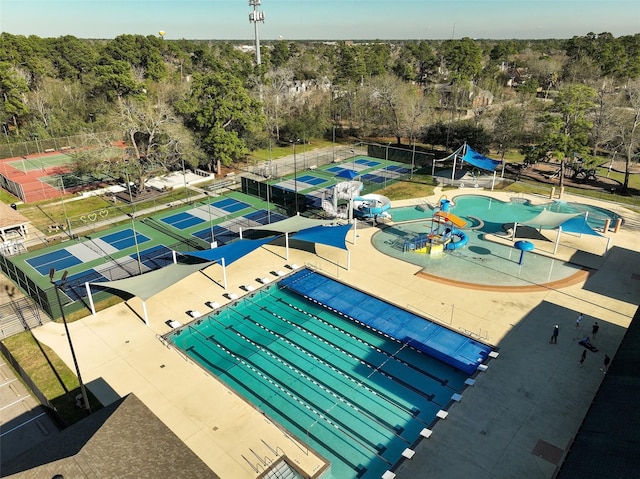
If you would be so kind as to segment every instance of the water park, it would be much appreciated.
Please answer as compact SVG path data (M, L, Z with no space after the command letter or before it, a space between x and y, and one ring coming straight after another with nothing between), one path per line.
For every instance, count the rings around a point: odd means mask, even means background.
M570 195L561 200L533 195L497 193L469 185L437 192L431 197L393 202L384 195L364 191L362 180L375 159L362 156L353 161L353 168L332 164L334 176L317 170L276 182L320 205L324 219L277 216L258 200L237 192L131 224L63 248L29 255L24 266L45 276L51 265L78 275L89 266L92 275L86 282L128 291L125 301L70 324L88 387L105 402L133 392L221 477L256 479L277 468L290 476L328 479L417 477L427 466L436 477L465 476L473 464L492 458L486 469L496 476L505 464L491 455L497 443L518 471L529 471L532 463L550 479L558 465L556 449L570 443L603 376L573 371L579 346L569 333L579 311L605 324L598 340L599 351L612 351L622 339L636 307L637 292L629 281L635 260L636 231L622 226L640 224L640 216L617 205L587 203ZM101 268L97 245L118 261L121 255L135 259L133 281ZM164 245L180 234L220 244L215 248L176 254ZM33 333L70 363L58 323L48 323ZM91 302L78 286L64 291L66 304ZM563 335L557 347L549 351L547 331L558 322ZM563 415L537 413L563 401L575 406ZM455 460L455 451L466 450L471 462ZM189 257L185 264L175 265L175 257ZM252 230L264 234L260 239L251 237ZM150 254L162 245L162 256Z

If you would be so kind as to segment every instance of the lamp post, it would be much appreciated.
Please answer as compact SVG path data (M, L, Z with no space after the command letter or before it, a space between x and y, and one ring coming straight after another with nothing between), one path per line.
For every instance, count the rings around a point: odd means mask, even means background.
M299 137L298 139L294 140L290 140L290 141L293 145L294 167L294 180L295 210L297 216L299 214L298 201L297 178L297 169L296 150L296 146L300 141Z
M352 155L352 169L355 173L355 159L356 157L354 149L350 149L350 151Z
M213 248L215 243L214 236L214 229L212 221L211 208L211 204L209 196L209 191L205 190L204 193L206 195L207 199L208 213L210 225L211 239L210 245L212 249Z
M59 289L67 282L68 271L64 271L60 281L54 281L54 276L56 271L55 268L51 268L49 274L50 282L54 287L58 304L60 309L62 318L71 353L79 383L83 400L83 405L89 415L92 412L84 384L82 380L78 363L66 319L66 317L59 293Z
M136 249L137 260L139 272L140 276L142 273L142 268L140 255L139 246L137 238L137 233L135 227L135 217L134 213L128 213L127 216L129 216L131 220L132 227L135 247Z
M186 202L189 203L189 191L187 185L186 176L186 172L184 158L182 157L181 156L183 174L183 178L185 191L185 197L187 198Z

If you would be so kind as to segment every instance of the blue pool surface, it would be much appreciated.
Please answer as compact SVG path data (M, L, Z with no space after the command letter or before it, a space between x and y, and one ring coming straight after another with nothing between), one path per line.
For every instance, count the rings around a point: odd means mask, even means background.
M469 374L422 351L426 349L441 355L447 349L456 356L456 349L468 341L470 354L487 355L489 348L452 331L442 334L443 346L436 346L437 334L432 323L317 273L304 269L274 284L269 285L214 313L170 334L168 339L195 361L317 451L331 462L330 479L377 479L401 459L404 449L415 445L423 428L431 427L439 410L447 407L453 394L462 392ZM392 334L376 331L376 327L384 328Z

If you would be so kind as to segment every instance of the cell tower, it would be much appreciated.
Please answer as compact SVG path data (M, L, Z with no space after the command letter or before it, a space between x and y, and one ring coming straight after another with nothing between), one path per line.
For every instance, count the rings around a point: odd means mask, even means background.
M260 46L257 22L265 22L265 17L264 12L256 10L261 5L261 0L249 0L248 2L249 6L253 6L253 12L249 12L249 18L250 22L254 24L255 47L256 55L256 64L258 67L261 63L260 50Z

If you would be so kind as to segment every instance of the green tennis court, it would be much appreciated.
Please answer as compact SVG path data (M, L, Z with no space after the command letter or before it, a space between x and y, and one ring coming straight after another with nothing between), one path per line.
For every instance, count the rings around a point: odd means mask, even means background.
M8 162L7 164L19 170L26 172L37 170L43 171L50 168L68 164L72 162L72 157L66 154L61 153L61 154L37 156L31 156Z

